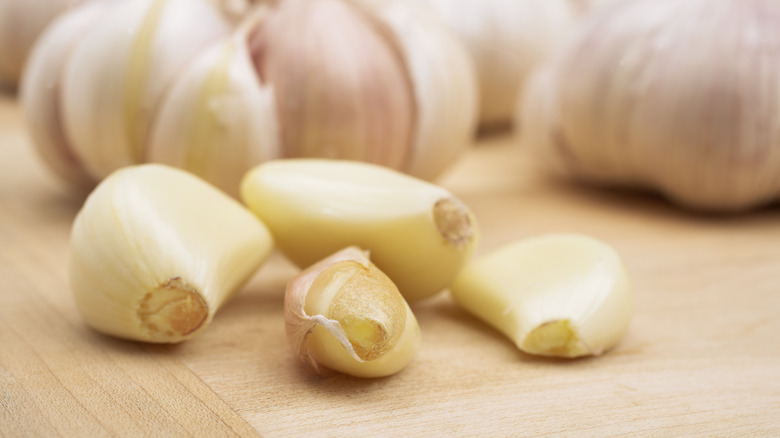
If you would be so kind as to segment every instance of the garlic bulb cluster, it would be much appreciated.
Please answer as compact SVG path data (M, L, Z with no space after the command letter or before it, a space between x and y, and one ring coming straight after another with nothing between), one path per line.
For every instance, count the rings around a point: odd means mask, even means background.
M118 0L119 4L69 38L70 44L42 43L24 84L23 102L30 123L62 141L35 141L40 151L52 161L69 156L58 168L81 163L86 177L96 182L121 166L146 162L156 162L187 169L237 197L241 176L255 164L278 157L327 157L379 163L427 179L436 178L469 145L476 122L477 89L474 71L464 47L433 18L410 3L399 1L376 3L366 0L285 0L277 3L192 0Z
M0 0L0 85L15 88L18 83L30 52L37 39L49 23L62 13L87 0Z
M780 3L774 0L625 0L608 3L584 23L582 29L535 79L519 112L523 145L563 172L580 179L601 184L640 187L658 191L682 206L709 211L741 211L770 203L780 197L780 69Z
M592 2L569 0L414 0L426 6L464 41L474 61L479 82L480 106L479 110L480 124L484 126L511 124L517 101L532 72L557 49L565 38L570 34L582 13L590 8Z

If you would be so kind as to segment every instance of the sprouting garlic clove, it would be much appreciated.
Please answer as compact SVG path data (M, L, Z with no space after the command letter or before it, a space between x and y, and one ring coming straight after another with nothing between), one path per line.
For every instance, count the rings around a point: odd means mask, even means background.
M539 158L553 163L577 179L602 185L636 187L658 191L679 205L698 210L728 212L745 211L780 199L780 133L776 109L780 103L778 94L780 58L766 55L780 50L780 36L777 25L780 20L780 5L774 0L721 1L623 0L608 3L582 23L582 27L543 71L525 101L518 117L524 129L522 143Z
M633 313L634 297L624 265L618 254L609 245L588 236L573 234L551 234L522 240L499 249L476 260L462 271L450 288L453 297L459 305L508 337L524 352L535 355L561 357L576 357L601 354L616 345L628 328Z
M267 162L255 167L244 177L240 196L249 207L271 230L281 251L298 266L305 267L349 245L356 245L369 251L373 262L390 277L408 301L417 301L442 291L470 259L478 239L478 227L474 216L464 204L445 189L387 168L366 163L319 159L288 159Z
M147 155L148 160L185 169L201 177L237 198L241 179L248 170L258 163L279 157L278 124L276 118L273 88L260 83L249 55L244 28L232 36L214 44L197 57L175 82L157 114Z
M210 43L232 31L232 22L224 16L216 4L206 0L125 0L115 2L111 10L83 35L80 42L68 55L68 60L62 79L62 101L65 131L77 154L93 178L101 179L120 167L144 162L147 144L156 111L163 96L184 66Z
M63 68L70 50L83 35L88 28L96 23L112 3L108 1L95 1L64 13L51 23L31 52L21 84L21 107L24 113L26 125L34 147L39 156L52 172L70 185L85 191L92 189L97 181L87 173L66 136L62 123L62 109L59 104Z
M250 36L250 49L259 75L263 81L273 85L280 128L280 138L286 157L316 157L350 159L379 163L396 168L402 167L409 154L415 114L411 84L400 55L378 27L383 24L347 0L288 0L281 3L271 16Z
M312 265L289 283L285 295L285 318L288 340L296 354L321 374L335 371L359 377L382 377L397 373L411 362L419 348L421 336L415 316L393 282L370 261L366 253L356 247L347 247Z
M270 254L273 246L272 237L263 224L238 202L187 172L162 165L149 164L119 169L101 182L88 198L74 222L70 242L69 281L77 306L87 324L100 332L123 338L160 343L171 343L183 341L202 331L211 321L215 313L248 279Z

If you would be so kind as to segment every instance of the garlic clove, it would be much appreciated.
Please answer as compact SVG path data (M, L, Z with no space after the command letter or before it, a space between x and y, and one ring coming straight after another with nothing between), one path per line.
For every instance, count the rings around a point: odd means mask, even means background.
M206 0L125 0L116 2L111 11L86 33L70 55L63 75L62 100L65 129L77 154L93 177L101 180L116 168L143 162L154 115L163 95L182 68L207 45L230 32L232 24L220 11L216 5Z
M262 223L238 202L187 172L156 164L147 164L118 170L102 181L90 195L74 221L70 243L69 280L79 310L87 324L100 332L123 338L160 343L175 343L191 338L207 326L216 312L248 279L269 255L273 247L271 235Z
M148 152L148 160L185 169L201 177L237 198L241 178L252 166L279 156L278 133L273 90L268 86L260 84L252 63L243 33L238 33L232 37L216 43L198 57L181 75L165 99L158 114Z
M250 37L250 49L261 80L273 85L281 142L285 157L319 157L358 160L379 163L395 168L404 166L410 146L415 113L410 81L399 54L381 33L381 24L352 2L341 0L289 0L280 3L273 13Z
M62 14L41 36L30 55L21 84L21 106L32 143L39 156L47 167L55 174L70 185L86 191L94 187L96 181L85 170L80 160L75 154L62 126L63 111L59 105L62 71L70 50L83 35L88 28L96 23L106 12L111 3L106 1L94 1Z
M466 206L445 189L387 168L366 163L319 159L286 159L266 162L256 167L245 176L241 189L241 197L249 207L271 230L281 251L298 266L307 266L349 245L356 245L369 251L374 263L393 280L407 301L417 301L442 291L471 257L478 239L478 228L474 216Z
M365 252L355 247L348 247L326 258L307 269L289 283L285 295L285 317L288 340L298 356L321 374L332 370L358 377L382 377L397 373L411 362L419 348L421 335L415 316L391 280L371 262Z
M634 299L627 272L618 254L606 244L588 236L573 234L551 234L522 240L499 249L475 261L461 272L450 288L453 297L458 304L511 339L524 352L535 355L561 357L576 357L601 354L616 345L629 326L633 311Z
M409 158L404 170L411 175L431 181L440 176L456 158L466 150L475 133L477 119L478 93L476 76L471 59L462 45L431 15L407 2L383 1L377 5L376 13L390 28L402 54L412 80L417 113L414 138Z

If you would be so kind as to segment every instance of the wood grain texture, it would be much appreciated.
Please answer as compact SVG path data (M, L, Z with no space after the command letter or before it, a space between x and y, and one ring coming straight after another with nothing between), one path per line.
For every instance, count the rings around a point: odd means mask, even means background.
M507 339L458 308L446 293L414 306L423 334L422 350L410 367L390 378L363 380L341 376L319 377L293 358L284 336L282 291L286 282L297 270L276 254L240 293L218 313L211 326L197 338L176 346L151 346L107 338L84 326L68 289L66 269L70 223L84 198L69 192L40 165L25 134L16 102L6 95L0 101L0 433L4 436L350 436L594 436L617 435L664 436L780 436L780 207L737 216L715 217L687 213L655 197L579 187L546 178L505 136L484 139L441 181L473 208L483 231L480 254L513 240L546 232L567 231L588 233L613 245L626 260L637 295L637 310L629 332L616 349L601 357L568 361L533 358L518 351Z

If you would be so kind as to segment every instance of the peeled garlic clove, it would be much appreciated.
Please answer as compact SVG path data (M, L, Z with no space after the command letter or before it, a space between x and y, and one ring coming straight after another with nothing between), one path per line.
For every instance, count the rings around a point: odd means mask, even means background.
M578 179L605 185L631 186L658 190L678 204L691 208L715 211L739 211L766 204L780 198L780 133L777 112L780 96L775 90L780 84L780 57L766 55L780 50L780 4L773 0L721 1L627 0L608 3L592 16L541 75L549 76L537 82L542 89L531 92L520 116L529 131L522 143L544 159L553 162ZM547 116L538 115L541 108L548 108Z
M572 234L551 234L519 241L497 250L475 261L462 272L451 286L451 293L458 304L511 339L524 352L540 356L574 357L601 354L616 345L628 327L632 316L634 300L627 273L619 256L612 248L602 242L587 236Z
M77 154L93 177L101 179L120 167L144 162L149 133L161 98L184 66L207 45L230 32L232 25L216 5L207 0L126 0L117 2L98 24L88 30L79 43L69 55L62 81L62 102L65 128Z
M355 247L347 247L310 267L289 283L285 296L285 317L288 340L300 358L312 365L321 374L331 370L359 377L381 377L397 373L410 362L418 351L421 337L415 316L391 280L370 261L366 253Z
M185 169L205 179L233 196L238 197L241 178L252 166L279 156L278 133L273 90L261 84L252 63L243 33L238 33L234 37L218 42L202 53L180 76L165 99L157 116L148 153L148 160Z
M240 195L249 207L271 230L281 251L298 266L305 267L349 245L356 245L370 252L373 262L390 277L408 301L417 301L442 291L470 259L478 238L478 228L474 216L464 204L443 188L383 167L366 163L319 159L286 159L267 162L256 167L245 176Z
M90 195L75 220L71 234L69 276L77 307L88 324L100 332L119 337L150 342L171 343L186 340L203 330L223 303L230 298L259 267L272 251L272 238L263 224L238 202L188 173L162 165L148 164L118 170L101 183Z
M50 23L54 21L60 14L67 12L70 8L74 8L85 0L0 0L0 84L12 87L16 86L22 75L31 51L39 37Z
M41 36L30 56L21 85L21 106L33 145L44 163L59 177L70 185L86 190L93 188L96 182L85 170L80 160L75 154L61 123L63 117L62 110L59 104L61 88L60 80L65 62L71 49L80 39L88 28L96 23L112 3L105 1L94 1L62 14Z

